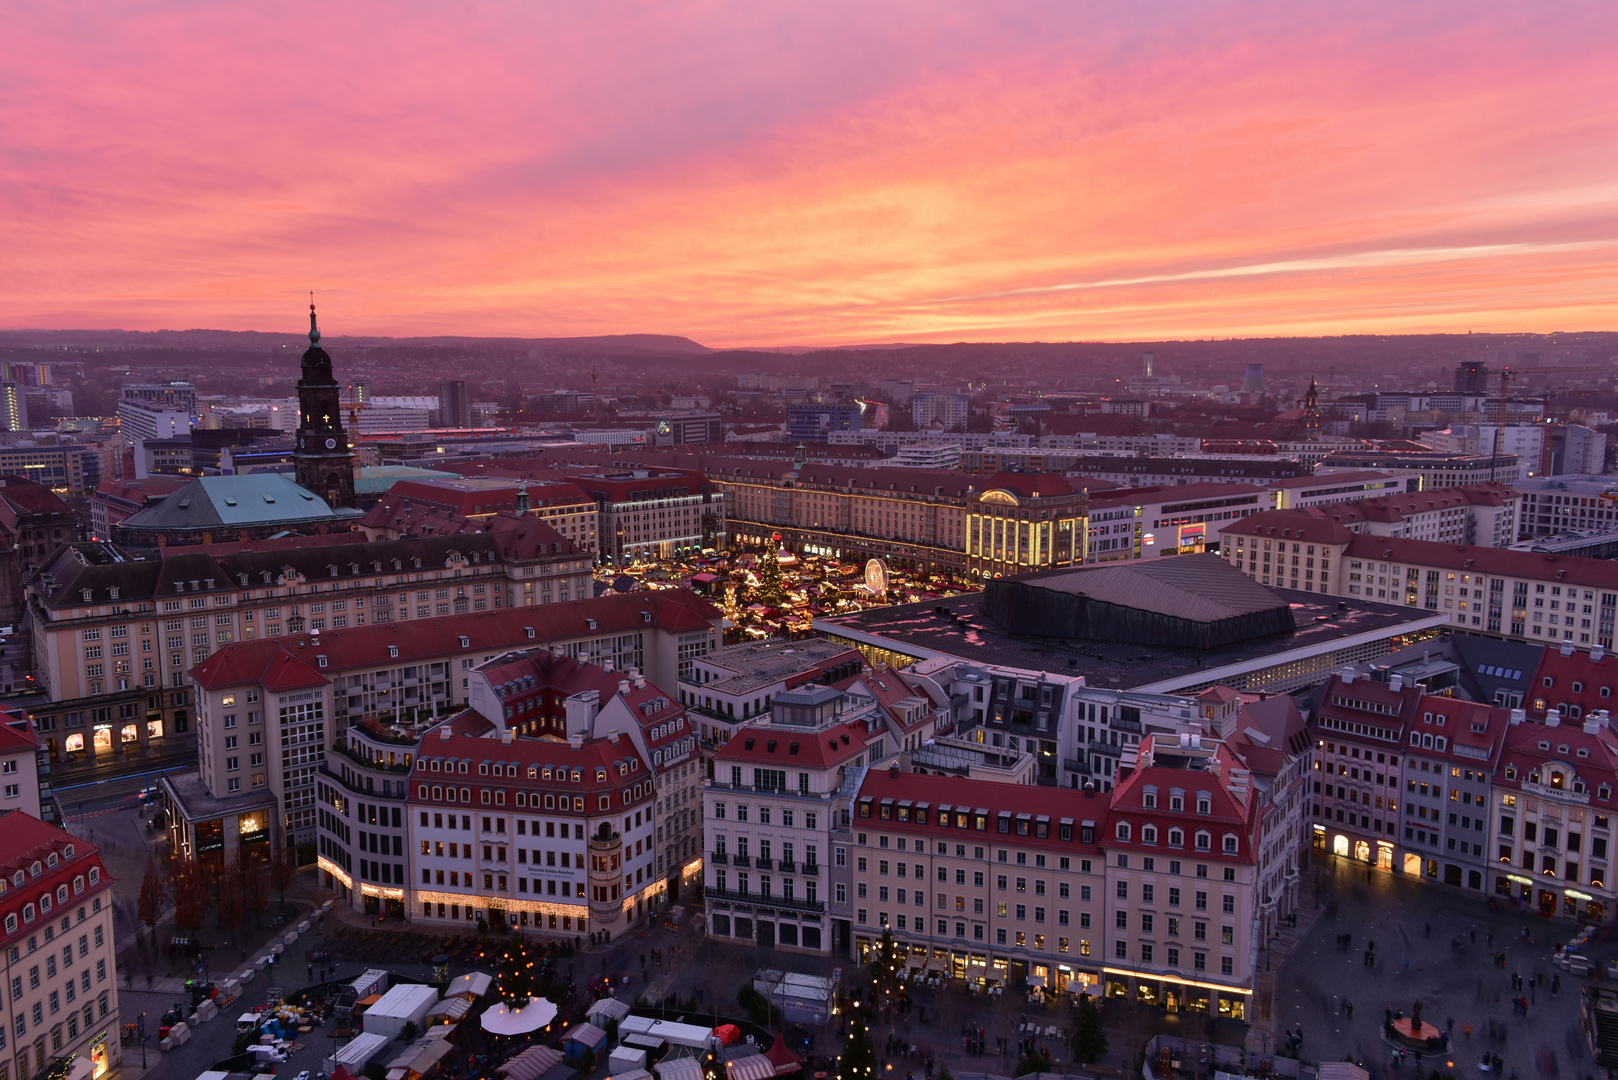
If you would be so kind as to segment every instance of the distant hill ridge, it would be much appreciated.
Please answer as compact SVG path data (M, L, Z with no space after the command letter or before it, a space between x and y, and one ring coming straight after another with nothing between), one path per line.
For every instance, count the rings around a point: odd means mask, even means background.
M119 348L155 347L160 348L270 349L279 346L305 347L308 339L302 334L202 329L145 331L107 330L18 330L0 330L0 347L97 346ZM708 355L716 351L684 336L655 334L633 334L578 337L532 338L461 336L397 337L323 334L323 343L332 348L390 345L397 346L516 346L576 352Z

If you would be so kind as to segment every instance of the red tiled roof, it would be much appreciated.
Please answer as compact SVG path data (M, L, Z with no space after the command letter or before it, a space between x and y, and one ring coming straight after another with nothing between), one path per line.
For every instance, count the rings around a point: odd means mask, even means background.
M1554 764L1562 765L1567 775L1563 787L1572 792L1579 781L1584 784L1592 805L1613 807L1618 776L1618 738L1609 723L1595 723L1596 731L1586 731L1580 721L1564 721L1554 727L1531 722L1507 726L1500 768L1492 782L1497 786L1518 789L1537 772L1543 784L1555 786L1545 767Z
M740 728L712 758L716 762L819 769L823 770L845 764L866 751L869 734L861 721L848 721L817 731L786 726L750 725Z
M945 838L963 838L968 831L977 838L998 841L1000 815L1009 814L1013 822L1021 819L1029 822L1027 836L1017 835L1015 824L1011 828L1018 844L1086 855L1100 851L1096 843L1083 843L1081 827L1087 824L1100 828L1108 812L1107 796L1072 789L1013 784L874 768L867 773L855 801L855 828L918 832ZM923 805L929 812L926 824L914 821L914 809ZM966 829L959 828L955 812L971 813ZM898 822L898 812L907 802L911 822ZM1073 825L1070 840L1061 840L1060 825ZM890 819L881 818L883 803L891 803ZM986 814L986 830L978 830L978 813ZM952 810L948 824L939 823L946 806ZM1039 838L1036 826L1043 823L1048 835Z
M483 531L481 524L434 503L418 502L390 492L368 511L358 524L362 528L395 530L407 535L429 535L450 536Z
M26 713L18 709L6 708L0 710L0 755L4 755L31 750L37 750L42 744L33 730L32 724Z
M208 690L252 684L257 678L241 676L267 671L272 654L279 649L299 657L328 656L328 670L342 671L390 660L420 660L456 652L499 652L561 640L640 629L650 624L668 632L706 630L722 617L718 609L689 590L675 589L608 595L582 600L358 627L341 630L240 642L226 646L192 670L200 686ZM391 656L390 647L398 647L398 657Z
M654 774L629 738L587 740L577 749L563 740L516 737L509 742L497 737L495 725L479 714L468 709L428 732L421 744L412 780L417 786L416 801L449 806L482 805L481 791L505 793L494 804L539 813L577 813L581 816L600 816L647 803L654 798ZM471 799L432 794L436 783L451 789L470 788ZM599 809L598 795L613 795L609 809ZM467 772L447 773L446 760L452 767L466 761ZM574 809L573 797L584 797L583 808ZM566 779L558 779L555 769L566 768ZM551 806L542 802L546 794L553 796ZM574 769L579 769L579 780L572 779ZM552 777L546 780L545 769L552 769ZM502 774L492 773L496 763Z
M1604 653L1599 660L1589 651L1577 650L1564 656L1559 648L1553 645L1543 649L1538 666L1529 684L1529 694L1525 704L1529 713L1541 717L1551 708L1559 708L1566 712L1568 704L1577 707L1580 716L1601 709L1612 709L1618 706L1618 656Z
M0 813L0 914L0 920L16 916L16 929L9 932L0 929L0 945L10 944L30 933L37 933L40 924L52 922L56 913L85 902L91 897L111 889L115 881L102 864L100 852L95 846L55 826L16 810ZM21 886L13 883L18 871L25 876ZM52 854L58 860L56 867L48 865ZM33 871L37 861L40 871L37 877Z
M1409 563L1504 577L1517 577L1618 591L1618 563L1605 560L1409 539L1356 534L1344 553L1345 557Z
M1228 787L1231 766L1240 764L1231 748L1221 745L1215 750L1223 767L1219 773L1160 764L1139 767L1119 784L1113 793L1106 833L1100 840L1106 848L1177 854L1250 863L1255 860L1253 825L1259 820L1257 791L1249 784L1245 800L1239 800ZM1148 735L1139 748L1140 761L1147 761L1149 752L1165 760L1173 756L1178 748L1171 742L1160 743L1158 736ZM1180 789L1186 797L1184 812L1167 810L1171 790ZM1198 830L1211 832L1211 847L1200 851L1194 845ZM1168 829L1176 826L1184 831L1183 847L1170 846ZM1156 843L1144 842L1142 826L1148 824L1157 826ZM1211 809L1207 814L1195 813L1196 800L1206 793ZM1224 836L1234 834L1239 841L1235 854L1224 851ZM1129 841L1119 840L1117 824L1125 820L1131 825ZM1144 797L1147 787L1155 788L1157 807L1145 807Z
M277 692L325 685L331 681L286 647L284 639L270 639L260 642L247 642L225 646L192 669L192 675L200 685L208 689L250 685L256 684Z
M999 472L983 481L983 490L1002 489L1025 498L1041 498L1070 496L1079 491L1064 477L1059 474Z
M1274 510L1250 515L1223 527L1222 536L1248 536L1285 539L1292 541L1337 545L1350 543L1356 535L1328 512L1329 507L1307 507L1298 509Z
M510 487L494 487L445 479L402 480L389 489L389 496L437 505L458 514L484 514L497 511L515 511L519 494L519 477L512 477ZM540 483L536 482L527 487L531 506L582 504L588 506L592 501L576 485L557 478Z

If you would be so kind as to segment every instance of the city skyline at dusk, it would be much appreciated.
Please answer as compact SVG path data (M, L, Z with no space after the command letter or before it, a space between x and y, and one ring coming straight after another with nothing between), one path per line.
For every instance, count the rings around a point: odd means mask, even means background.
M716 347L978 340L1151 339L1264 335L1609 329L1618 314L1618 76L1609 54L1616 15L1603 4L1467 5L1448 1L1416 7L1224 4L1107 10L1098 6L838 5L409 8L123 5L86 20L69 10L11 6L0 121L0 273L8 299L0 327L290 330L315 289L330 334L531 336L669 332Z

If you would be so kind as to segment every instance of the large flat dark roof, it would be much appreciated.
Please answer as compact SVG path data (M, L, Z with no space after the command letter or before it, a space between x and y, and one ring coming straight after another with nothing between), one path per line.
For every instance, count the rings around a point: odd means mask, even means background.
M970 661L1084 677L1089 686L1123 690L1173 683L1189 686L1202 681L1200 674L1234 666L1267 667L1298 651L1330 652L1359 638L1373 639L1445 624L1442 613L1277 588L1274 592L1290 605L1297 625L1294 630L1204 650L1079 639L1038 639L1010 635L980 610L983 593L870 610L815 620L815 628L834 637L846 632L879 637L887 648L921 657L944 655ZM864 644L858 636L846 638Z

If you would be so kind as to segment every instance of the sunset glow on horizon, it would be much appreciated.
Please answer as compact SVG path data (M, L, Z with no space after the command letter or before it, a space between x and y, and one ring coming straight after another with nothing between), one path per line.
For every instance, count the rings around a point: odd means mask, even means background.
M156 0L83 8L6 3L7 47L0 74L0 328L298 330L313 288L327 334L524 336L669 333L717 347L979 340L1147 340L1261 335L1618 329L1618 10L1608 3L1105 4L825 3L211 5Z

